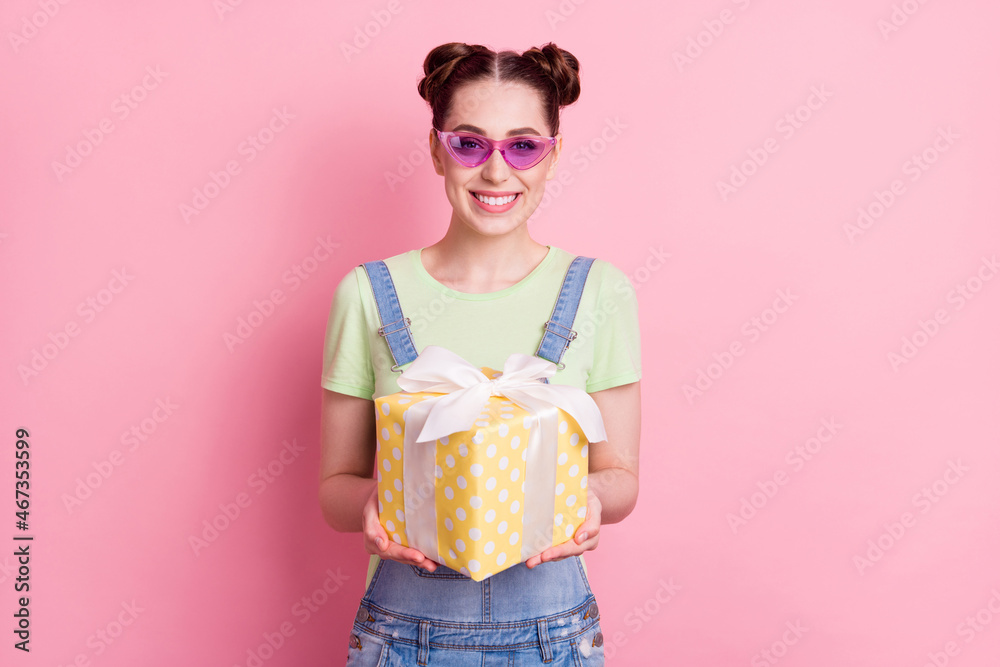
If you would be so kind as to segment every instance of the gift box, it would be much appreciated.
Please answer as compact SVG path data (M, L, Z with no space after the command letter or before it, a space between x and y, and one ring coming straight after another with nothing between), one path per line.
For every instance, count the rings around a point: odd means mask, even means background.
M502 373L487 367L477 368L443 347L427 346L397 380L403 391L376 399L377 450L376 455L380 520L393 542L416 548L432 559L479 582L572 537L587 513L588 444L606 439L600 412L590 395L576 387L548 384L556 365L538 357L515 353L506 360Z

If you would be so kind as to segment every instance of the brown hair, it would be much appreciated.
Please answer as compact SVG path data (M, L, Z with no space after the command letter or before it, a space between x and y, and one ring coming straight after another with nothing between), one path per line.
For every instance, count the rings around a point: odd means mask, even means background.
M435 47L426 56L423 67L425 75L417 86L421 97L427 101L433 112L432 125L444 131L443 122L451 111L453 94L458 88L468 83L492 78L502 83L513 82L525 84L537 91L542 101L542 108L552 136L558 133L560 107L572 104L580 95L579 63L575 56L551 43L540 48L534 47L520 55L510 50L495 52L486 46L452 42Z

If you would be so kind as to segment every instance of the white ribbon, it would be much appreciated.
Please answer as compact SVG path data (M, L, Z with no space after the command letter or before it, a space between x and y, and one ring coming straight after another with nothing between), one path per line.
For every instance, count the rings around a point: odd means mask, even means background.
M505 396L537 419L537 427L531 427L527 448L522 546L522 562L550 546L553 532L558 426L558 410L563 410L575 419L590 442L600 442L607 438L599 408L590 395L580 388L566 385L551 385L540 380L555 375L556 364L535 356L515 352L505 360L502 377L492 379L460 356L443 347L428 344L397 380L400 388L408 392L442 393L414 404L406 411L403 449L405 522L408 544L438 562L443 562L438 546L437 521L434 500L435 441L451 434L470 430L491 396ZM433 511L420 511L429 500Z

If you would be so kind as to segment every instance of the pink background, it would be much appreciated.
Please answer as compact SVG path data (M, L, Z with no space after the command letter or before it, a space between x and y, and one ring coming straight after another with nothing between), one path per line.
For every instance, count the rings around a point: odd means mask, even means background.
M334 285L353 265L434 243L443 233L451 210L425 154L430 112L415 90L428 49L454 39L519 50L554 40L582 62L582 98L563 113L563 186L530 223L536 240L611 261L631 276L639 295L644 347L642 485L638 508L623 524L606 526L589 562L611 665L996 665L1000 651L998 334L1000 330L996 164L999 145L997 7L993 2L772 1L420 3L242 2L221 13L212 0L158 3L9 0L3 6L0 258L4 318L0 605L7 629L15 606L13 474L15 428L31 432L31 654L14 651L9 628L0 651L4 665L249 665L264 644L264 665L342 664L367 565L359 534L335 534L322 520L317 501L320 350ZM244 341L226 344L239 322L277 289L279 298ZM36 352L50 357L38 373L21 378ZM860 206L879 214L853 232Z

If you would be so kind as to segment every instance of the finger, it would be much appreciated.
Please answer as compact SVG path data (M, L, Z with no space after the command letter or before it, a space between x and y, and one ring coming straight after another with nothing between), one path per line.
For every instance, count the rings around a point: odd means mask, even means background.
M437 563L415 548L409 547L404 547L394 542L389 545L384 557L420 567L432 572L436 569Z
M403 556L418 565L424 565L429 559L421 552L414 548L409 548L409 547L402 550Z
M437 568L439 564L431 558L418 550L414 549L412 551L417 560L417 565L426 569L430 572L433 572Z
M388 545L388 536L378 517L377 511L373 512L371 509L372 503L367 503L363 511L363 531L365 539L377 548L380 552L385 550Z
M595 512L595 506L592 502L588 507L588 510L583 522L577 528L574 535L574 541L578 544L582 544L591 538L596 537L600 530L601 522L600 507L596 506Z
M554 547L547 550L540 555L541 562L553 562L560 561L568 557L576 554L576 553L568 551L560 545L559 547Z
M578 527L577 531L575 532L573 541L578 545L582 545L592 539L596 539L598 537L600 530L600 524L595 522L591 523L586 522Z
M389 549L390 545L387 534L379 522L375 522L369 526L367 534L380 553L385 552Z
M549 562L558 561L570 556L579 553L578 546L571 540L558 545L548 548L539 555L540 562Z
M364 530L365 545L368 552L381 556L390 548L390 542L387 534L378 521L365 523Z
M587 534L585 526L581 526L577 531L574 538L543 552L542 557L542 561L561 560L568 557L580 555L586 551L596 548L599 537L599 526L596 526L592 529L594 532Z

